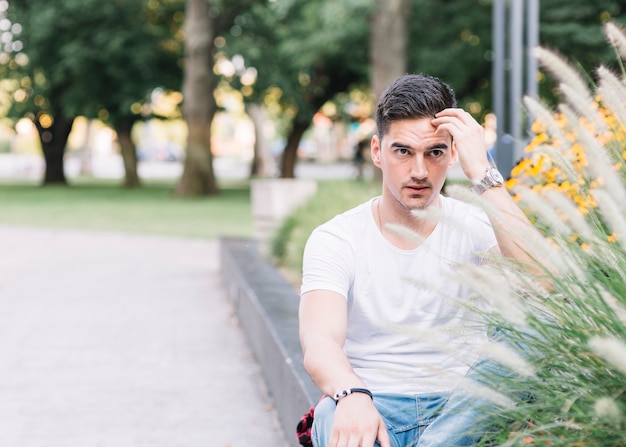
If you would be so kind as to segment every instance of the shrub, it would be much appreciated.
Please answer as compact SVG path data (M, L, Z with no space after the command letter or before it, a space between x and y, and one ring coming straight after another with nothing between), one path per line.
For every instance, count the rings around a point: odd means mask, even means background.
M487 316L489 323L500 328L506 342L501 346L508 354L486 355L511 374L486 379L493 391L515 401L516 405L492 408L502 422L492 442L498 445L626 446L626 163L626 74L617 75L602 66L596 70L597 85L590 89L583 77L556 53L540 48L536 54L542 66L559 81L563 101L553 111L537 100L526 99L527 110L537 119L533 128L536 134L527 149L527 155L514 170L507 186L543 234L542 240L527 242L541 244L545 258L535 260L548 277L549 285L520 271L509 259L493 259L489 266L472 270L466 279L477 293L495 304ZM622 58L626 60L626 34L610 22L603 30ZM531 391L532 400L519 398L526 391Z

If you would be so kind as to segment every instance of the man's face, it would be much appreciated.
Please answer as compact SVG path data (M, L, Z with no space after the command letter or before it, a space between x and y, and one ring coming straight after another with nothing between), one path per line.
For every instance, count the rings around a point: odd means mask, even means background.
M431 123L431 118L415 119L396 121L391 124L387 132L381 140L375 135L372 140L372 161L382 170L383 178L383 195L387 196L401 206L407 209L425 209L433 203L437 202L449 168L456 162L456 150L453 146L452 138L448 132L439 132Z

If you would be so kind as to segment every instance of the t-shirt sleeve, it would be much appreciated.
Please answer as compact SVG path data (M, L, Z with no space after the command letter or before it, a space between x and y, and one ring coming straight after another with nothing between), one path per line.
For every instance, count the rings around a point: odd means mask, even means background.
M498 245L494 230L488 217L484 211L477 209L475 209L471 220L472 224L471 226L477 242L477 252L486 252Z
M301 294L314 290L326 290L335 292L347 298L354 274L354 253L346 235L327 224L314 230L306 243L303 258L303 269Z

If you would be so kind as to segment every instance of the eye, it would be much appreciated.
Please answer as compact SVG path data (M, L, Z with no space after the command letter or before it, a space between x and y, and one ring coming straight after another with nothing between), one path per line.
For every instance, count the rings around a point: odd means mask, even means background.
M434 149L430 151L430 156L435 157L433 158L438 158L444 155L444 151L440 149Z
M400 155L408 155L410 153L408 148L403 147L399 147L397 150L397 153Z

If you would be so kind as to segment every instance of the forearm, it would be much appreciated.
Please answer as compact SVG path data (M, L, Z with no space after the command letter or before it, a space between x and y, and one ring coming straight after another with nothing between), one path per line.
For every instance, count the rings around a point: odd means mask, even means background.
M364 388L365 384L362 381L354 372L343 349L337 343L332 340L324 340L309 344L304 351L304 366L314 382L324 394L331 396L342 390L357 387Z
M482 194L483 198L489 202L495 212L488 213L501 253L505 256L521 262L530 272L540 274L545 272L542 268L550 268L546 265L539 265L538 262L546 263L545 257L539 252L540 246L533 242L542 236L515 202L507 190L503 187L488 189Z

